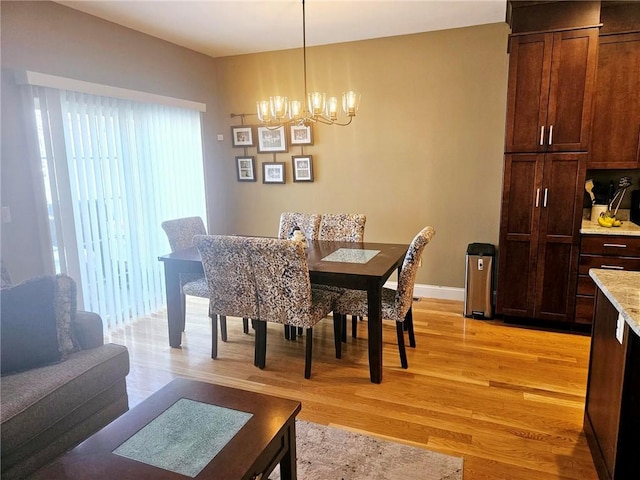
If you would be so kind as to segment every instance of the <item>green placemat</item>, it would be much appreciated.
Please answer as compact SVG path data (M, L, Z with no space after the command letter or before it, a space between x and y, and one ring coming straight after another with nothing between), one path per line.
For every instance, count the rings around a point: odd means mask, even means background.
M220 451L247 422L252 417L251 413L244 412L182 398L114 450L112 453L160 468L191 477L195 477Z

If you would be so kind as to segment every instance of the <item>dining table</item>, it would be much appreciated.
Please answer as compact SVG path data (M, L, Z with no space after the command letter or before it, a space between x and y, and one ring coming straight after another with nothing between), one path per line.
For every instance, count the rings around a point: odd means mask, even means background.
M401 244L366 242L348 242L315 240L306 242L306 254L311 283L320 284L366 291L368 304L368 352L371 382L379 384L382 380L383 353L382 330L382 288L393 273L400 270L409 245ZM168 324L169 343L172 348L180 348L182 337L182 296L180 284L180 273L203 273L203 267L199 252L194 246L186 249L173 252L158 257L164 266Z

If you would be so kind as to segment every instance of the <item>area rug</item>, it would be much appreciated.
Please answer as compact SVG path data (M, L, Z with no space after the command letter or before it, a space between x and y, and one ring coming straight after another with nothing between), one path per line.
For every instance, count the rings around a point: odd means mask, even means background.
M407 480L411 479L432 480L462 480L463 459L377 438L319 424L298 420L296 426L297 474L299 480ZM280 480L279 468L277 467L268 479L273 480Z

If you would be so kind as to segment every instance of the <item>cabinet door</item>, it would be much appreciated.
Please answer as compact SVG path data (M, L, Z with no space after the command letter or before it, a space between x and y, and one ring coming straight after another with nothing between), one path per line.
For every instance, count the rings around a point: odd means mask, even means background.
M594 101L594 109L591 138L589 168L640 168L640 33L600 37L600 41Z
M531 35L515 36L511 38L508 87L505 152L536 152L545 150L545 134L550 78L553 34L537 34Z
M583 187L587 154L563 154L546 154L544 160L544 169L541 193L540 224L538 239L538 258L537 265L536 298L534 313L535 318L559 321L573 321L579 254L579 228L582 216Z
M551 63L551 72L546 141L549 151L588 151L591 124L592 98L594 88L598 42L598 28L593 28L553 33L553 47Z
M505 152L588 151L592 104L598 44L598 28L551 33L516 36L511 38Z
M537 154L505 155L505 165L500 234L500 254L498 284L498 313L523 317L532 317L534 312L538 232L541 200L541 187L543 168L543 155Z

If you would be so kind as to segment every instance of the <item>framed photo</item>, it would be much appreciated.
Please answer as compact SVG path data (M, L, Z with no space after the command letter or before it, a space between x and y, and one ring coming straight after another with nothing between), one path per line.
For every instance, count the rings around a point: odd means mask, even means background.
M237 177L238 181L252 182L256 182L255 157L251 156L236 156Z
M290 133L291 145L313 145L313 136L312 127L309 123L308 125L304 124L305 125L294 125L290 126Z
M293 182L314 182L312 156L308 155L301 155L299 156L292 156L293 172Z
M272 183L285 184L285 162L262 162L263 172L263 183Z
M250 126L231 126L232 136L232 143L233 147L250 147L255 145L253 133L253 128Z
M286 152L287 148L286 135L284 126L275 128L261 127L257 127L258 143L258 153L282 152Z

